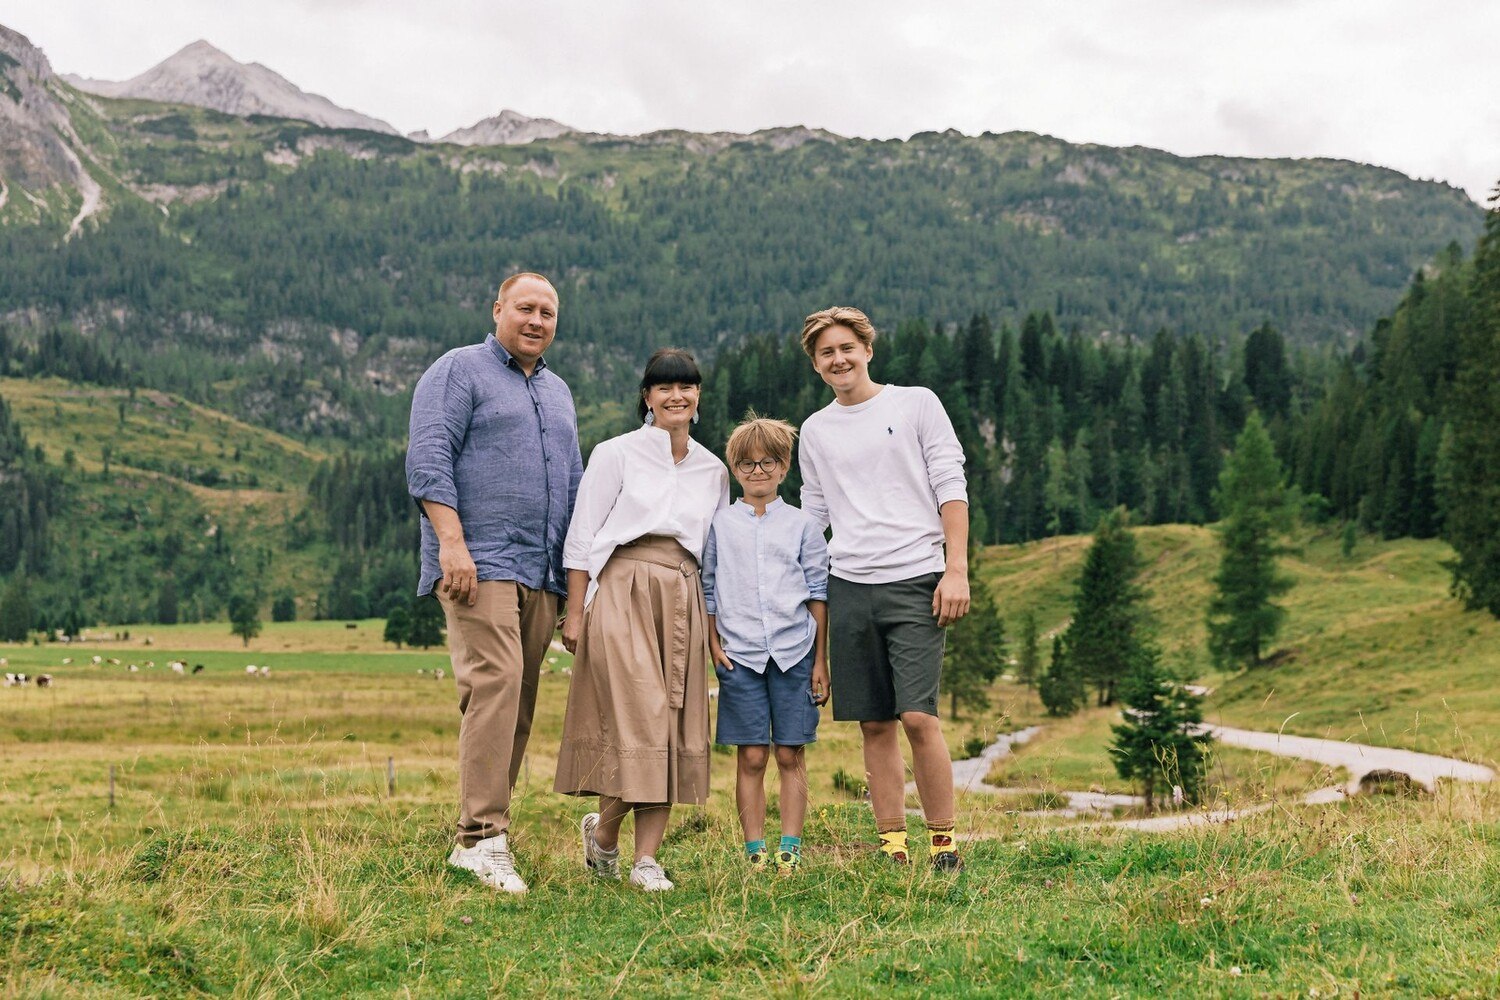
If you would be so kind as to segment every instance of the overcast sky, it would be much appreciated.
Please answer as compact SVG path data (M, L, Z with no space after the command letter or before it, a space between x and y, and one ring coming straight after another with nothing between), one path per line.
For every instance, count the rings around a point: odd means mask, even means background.
M952 127L964 132L1031 130L1081 142L1152 146L1183 154L1336 157L1370 162L1461 186L1484 203L1500 177L1500 3L1472 0L1426 5L1400 0L1130 0L752 0L530 0L256 0L0 0L0 21L44 48L56 70L110 80L135 76L197 38L206 39L240 61L263 63L301 87L409 131L426 128L435 136L509 108L593 131L632 133L670 127L713 132L805 123L846 135L887 138Z

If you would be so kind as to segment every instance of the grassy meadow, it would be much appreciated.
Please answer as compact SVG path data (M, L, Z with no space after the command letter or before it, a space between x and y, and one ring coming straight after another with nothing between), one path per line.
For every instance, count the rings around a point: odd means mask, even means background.
M804 871L793 879L748 879L740 866L729 755L714 755L714 794L706 809L680 808L661 856L680 889L656 898L586 879L577 856L576 820L589 806L549 791L571 660L559 651L543 679L531 752L517 792L516 851L531 894L508 899L444 865L454 811L457 707L444 652L396 650L380 641L380 621L270 624L246 649L224 623L106 630L86 644L0 647L8 671L51 672L55 686L0 689L0 996L481 996L485 995L788 996L1493 996L1500 992L1500 790L1447 784L1425 800L1374 797L1316 809L1295 804L1301 794L1339 779L1309 764L1225 749L1214 760L1213 805L1276 802L1274 809L1233 823L1170 834L1143 834L1035 813L1053 789L1125 790L1105 755L1110 709L1049 722L1031 692L1006 680L994 686L991 709L947 724L951 745L1040 722L1045 729L990 776L1027 794L961 798L968 869L956 879L888 868L875 853L868 805L834 787L834 773L862 774L856 727L826 721L809 758L812 799ZM1498 623L1455 610L1434 543L1362 543L1346 561L1332 538L1307 537L1287 566L1296 577L1283 659L1251 674L1216 675L1198 660L1213 543L1204 529L1165 526L1139 533L1167 659L1214 688L1208 716L1218 722L1449 752L1493 763L1500 721L1492 688ZM1021 612L1034 608L1044 630L1062 626L1084 538L987 551L980 562L1014 637ZM205 666L199 675L178 676L165 667L174 657ZM269 677L247 676L247 663L270 666Z

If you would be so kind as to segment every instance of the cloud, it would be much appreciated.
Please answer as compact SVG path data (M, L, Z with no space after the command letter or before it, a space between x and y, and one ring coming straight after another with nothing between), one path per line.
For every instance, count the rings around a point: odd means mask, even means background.
M260 61L306 89L406 129L444 133L510 107L591 130L629 132L671 127L743 131L795 122L879 139L952 126L969 133L1027 129L1078 141L1147 145L1187 154L1341 157L1379 163L1413 174L1456 181L1482 199L1500 173L1500 134L1491 109L1500 87L1500 63L1489 50L1500 33L1500 3L1454 0L1437 15L1391 0L940 0L919 8L904 0L765 0L751 5L672 0L601 3L594 0L427 0L265 0L252 6L209 0L0 0L0 22L30 35L61 69L114 80L132 76L201 36L245 61Z

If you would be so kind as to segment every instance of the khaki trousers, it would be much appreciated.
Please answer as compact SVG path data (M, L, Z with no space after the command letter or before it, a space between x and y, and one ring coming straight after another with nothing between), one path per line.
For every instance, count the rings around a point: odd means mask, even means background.
M530 735L537 692L540 665L555 630L558 608L558 596L545 591L532 590L514 581L480 581L476 602L471 606L436 591L445 613L451 661L458 691L461 720L459 736L459 814L456 839L464 848L507 831L510 823L510 800Z

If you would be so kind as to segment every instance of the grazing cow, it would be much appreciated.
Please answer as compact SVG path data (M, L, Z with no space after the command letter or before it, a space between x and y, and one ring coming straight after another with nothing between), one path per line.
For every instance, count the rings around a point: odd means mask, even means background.
M198 663L193 666L192 673L197 674L201 672L205 669L203 663Z
M66 657L61 660L62 665L69 665L73 662L71 657Z
M258 670L257 666L253 664L250 664L245 666L245 671L247 675L253 675L257 674Z
M185 664L178 661L174 661L170 663L170 667L173 672L179 675L185 673Z
M134 663L128 664L128 672L138 672L139 670L138 666Z
M435 668L433 676L437 679L440 680L444 679L445 675L445 672L443 668Z
M107 662L112 665L121 665L121 660L117 658L110 657Z
M18 683L16 674L7 671L4 676L4 686L7 687L14 686Z
M259 676L264 677L270 676L271 668L267 665L263 665L259 667Z
M102 664L102 657L96 654L91 657L91 663L96 666Z
M35 683L40 688L47 688L51 686L53 679L51 675L46 673L36 676Z

